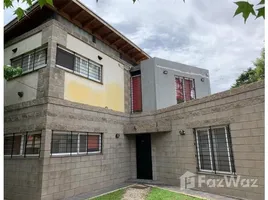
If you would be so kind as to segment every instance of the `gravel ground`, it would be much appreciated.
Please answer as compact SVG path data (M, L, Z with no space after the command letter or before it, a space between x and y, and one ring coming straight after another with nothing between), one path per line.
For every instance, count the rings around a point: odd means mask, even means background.
M135 185L135 186L128 188L125 193L122 199L123 200L145 200L146 197L150 190L150 187L145 186L141 185Z

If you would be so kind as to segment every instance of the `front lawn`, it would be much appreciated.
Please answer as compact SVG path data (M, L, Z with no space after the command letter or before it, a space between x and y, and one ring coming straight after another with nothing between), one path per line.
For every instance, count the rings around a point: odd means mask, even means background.
M166 190L153 187L150 192L147 196L146 200L202 200L202 199L189 196L174 192L173 192Z
M115 192L109 193L105 195L103 195L89 200L121 200L123 196L124 192L125 194L125 189L121 189L116 191Z
M150 191L147 195L145 199L141 199L144 200L203 200L200 198L193 197L178 193L158 188L152 187ZM89 200L121 200L123 197L127 189L121 189L114 192L103 195L95 198Z

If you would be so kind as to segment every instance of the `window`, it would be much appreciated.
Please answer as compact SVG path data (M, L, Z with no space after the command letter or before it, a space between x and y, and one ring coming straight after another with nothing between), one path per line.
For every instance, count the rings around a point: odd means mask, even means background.
M26 73L46 66L47 58L47 51L46 47L41 47L30 52L22 55L11 60L11 66L14 67L21 67L23 73Z
M139 75L135 75L137 76L132 76L131 79L131 83L132 99L132 112L141 112L142 110L142 95L141 80L141 76Z
M100 134L93 134L87 133L73 132L53 131L53 133L51 145L51 154L54 155L71 155L84 154L97 153L101 153L102 145L102 135Z
M75 58L73 53L69 52L58 47L57 50L56 60L56 64L65 68L72 70L74 70L74 60Z
M229 126L221 126L217 127L212 127L197 129L195 131L195 138L196 144L195 142L196 147L198 167L199 171L207 171L217 173L235 173L234 161L233 156L231 139L229 130Z
M178 104L182 102L188 101L196 98L195 89L194 79L192 79L181 77L177 77L175 78L176 88L176 99Z
M4 140L4 155L7 156L39 156L40 152L41 144L41 133L39 132L31 132L33 133L17 134L5 135Z
M95 43L96 43L96 38L93 34L92 36L92 42Z
M59 66L70 70L77 74L78 74L87 78L95 81L100 82L102 81L102 65L101 65L81 56L68 51L63 49L60 47L57 48L57 53L56 64Z

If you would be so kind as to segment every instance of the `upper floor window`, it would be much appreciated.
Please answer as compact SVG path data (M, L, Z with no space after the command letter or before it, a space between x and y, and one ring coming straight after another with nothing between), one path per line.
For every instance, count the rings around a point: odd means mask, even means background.
M231 138L228 126L220 126L216 127L211 127L196 129L195 132L196 148L198 167L199 171L206 171L216 173L235 173L234 160L233 156Z
M11 59L11 66L14 67L21 67L22 69L22 73L26 73L32 71L33 71L46 66L47 62L47 47L42 47L40 48L34 49L33 51L23 54L13 59Z
M194 79L187 78L181 77L175 77L176 89L176 97L177 103L179 103L191 100L196 98L196 93L195 88Z
M30 132L26 133L10 134L4 136L4 155L7 156L39 156L40 152L41 142L41 132L34 132L28 133Z
M57 48L56 64L61 67L63 67L74 72L74 73L78 74L87 78L98 82L102 82L102 65L99 64L88 59L84 57L67 50L60 47Z

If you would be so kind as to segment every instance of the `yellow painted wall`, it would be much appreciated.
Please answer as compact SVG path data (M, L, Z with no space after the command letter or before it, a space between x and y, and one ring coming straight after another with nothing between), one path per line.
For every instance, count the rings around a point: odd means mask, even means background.
M103 108L107 107L112 110L124 112L124 70L122 65L115 60L109 57L70 35L67 35L67 48L92 60L98 63L103 65L103 85L90 80L68 72L65 72L65 85L64 98L71 101L90 105L95 106L103 107ZM104 58L100 61L98 58L98 55Z

